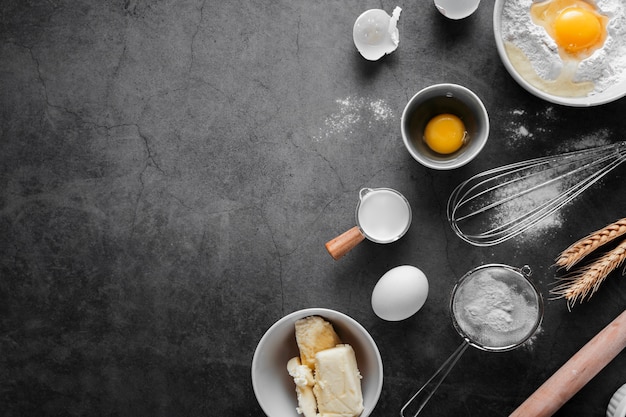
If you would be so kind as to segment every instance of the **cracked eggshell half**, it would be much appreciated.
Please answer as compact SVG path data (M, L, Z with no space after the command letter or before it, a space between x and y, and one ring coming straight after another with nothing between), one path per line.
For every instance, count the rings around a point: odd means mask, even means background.
M434 0L434 3L438 11L444 16L452 20L459 20L468 17L476 11L480 3L480 0Z
M401 10L401 7L396 7L390 17L384 10L378 9L371 9L366 11L359 16L355 22L353 29L353 38L355 45L362 56L366 59L372 61L376 61L386 54L388 54L396 50L399 44L399 32L397 28L397 24Z

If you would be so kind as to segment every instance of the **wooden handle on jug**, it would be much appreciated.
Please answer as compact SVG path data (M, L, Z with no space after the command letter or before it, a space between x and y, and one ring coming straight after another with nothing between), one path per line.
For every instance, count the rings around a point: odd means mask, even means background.
M508 417L547 417L551 416L597 374L626 347L626 311L624 311L584 346L545 382L523 403Z
M358 226L354 226L354 227L326 243L325 246L330 255L336 260L338 260L362 241L365 239Z

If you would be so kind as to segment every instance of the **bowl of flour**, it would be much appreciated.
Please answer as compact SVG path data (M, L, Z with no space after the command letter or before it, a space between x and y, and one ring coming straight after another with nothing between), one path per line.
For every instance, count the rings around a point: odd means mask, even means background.
M586 58L573 61L565 61L561 58L557 44L544 28L533 21L530 10L534 0L495 0L493 19L495 40L500 57L505 67L512 77L526 90L538 97L556 104L578 107L596 106L614 101L626 95L626 4L621 0L597 0L595 4L599 12L608 17L606 28L606 38L603 45ZM567 83L562 83L564 72L569 73Z

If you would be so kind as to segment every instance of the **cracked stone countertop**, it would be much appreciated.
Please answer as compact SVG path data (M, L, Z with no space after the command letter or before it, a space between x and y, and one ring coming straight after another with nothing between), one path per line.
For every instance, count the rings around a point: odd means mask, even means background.
M533 278L546 300L544 322L532 345L501 355L469 349L425 410L426 415L506 416L626 306L626 283L616 270L590 300L568 309L565 301L549 299L555 280L554 258L574 241L626 215L626 167L620 167L539 226L509 241L489 248L473 247L455 236L444 212L452 188L471 175L501 164L556 153L572 146L620 141L626 129L626 99L591 108L570 108L548 103L524 91L507 72L497 54L492 28L493 1L483 1L475 14L461 21L447 21L430 2L347 1L76 0L14 1L0 1L0 412L4 416L262 416L250 379L253 351L266 329L282 316L302 308L326 306L356 318L374 337L384 361L384 387L373 417L397 415L401 406L460 343L447 312L448 297L455 280L479 264L496 263L533 267ZM472 163L451 171L431 171L411 159L400 138L400 119L405 102L421 88L443 82L462 84L480 95L490 115L491 133L486 147ZM413 209L413 225L402 239L386 246L365 241L338 262L329 257L323 244L354 225L354 207L361 187L391 187L405 194ZM423 309L406 321L386 323L373 313L370 302L373 286L387 270L406 263L422 269L430 281L430 294ZM375 63L363 60L352 43L352 26L358 14L370 8L392 9L401 6L399 49ZM612 393L626 381L626 353L620 354L556 414L562 417L602 417Z

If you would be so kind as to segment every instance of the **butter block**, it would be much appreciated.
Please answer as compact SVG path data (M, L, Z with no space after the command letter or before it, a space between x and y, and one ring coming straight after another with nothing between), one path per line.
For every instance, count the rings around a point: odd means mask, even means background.
M313 386L315 383L312 370L306 365L302 365L299 357L294 357L288 361L287 366L288 373L294 378L294 381L297 386Z
M315 383L312 370L307 365L302 365L299 357L294 357L288 361L287 368L289 374L294 380L296 387L298 406L296 409L297 413L304 415L304 417L317 417L317 403L312 388Z
M314 370L315 364L315 354L326 349L332 348L341 343L341 340L330 323L319 316L310 316L297 320L295 324L295 332L296 340L299 350L302 364Z
M329 417L333 416L354 417L360 415L364 409L361 385L361 376L357 366L356 358L353 348L346 343L335 347L318 352L315 357L315 379L316 383L313 389L317 402L319 417Z

